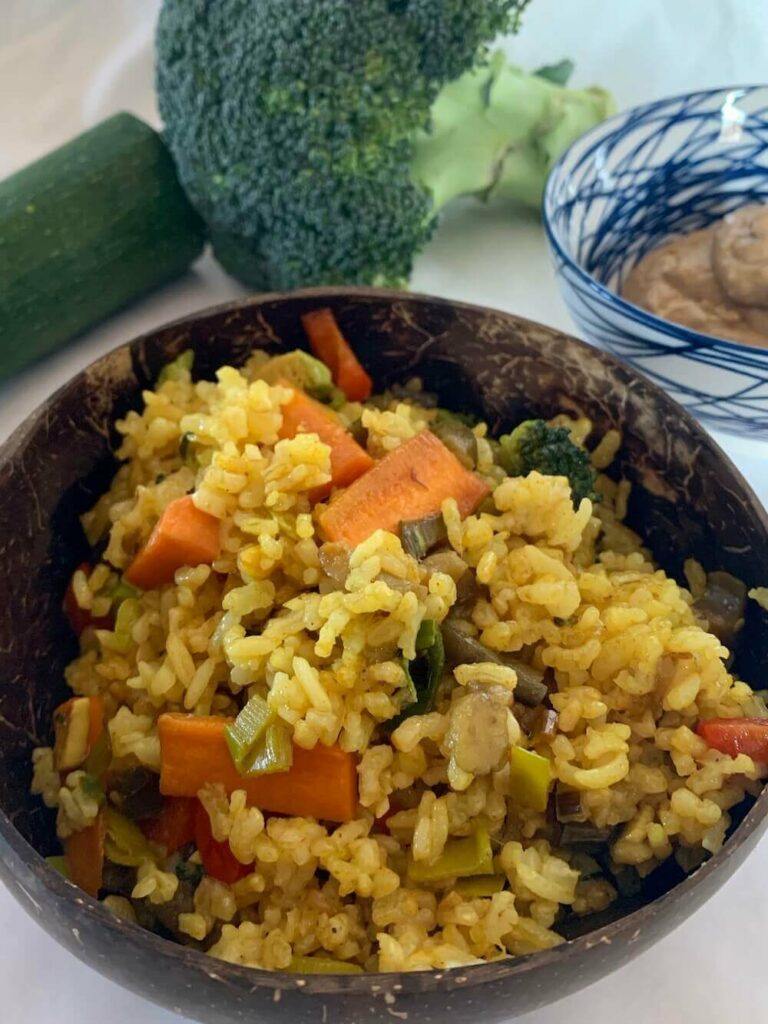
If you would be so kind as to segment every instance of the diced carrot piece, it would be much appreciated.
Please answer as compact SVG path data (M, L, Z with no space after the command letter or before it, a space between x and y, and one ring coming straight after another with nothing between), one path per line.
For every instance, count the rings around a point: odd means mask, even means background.
M93 824L84 829L74 833L64 841L64 852L70 880L90 895L96 897L102 885L104 857L105 821L104 811L101 810Z
M55 709L53 718L55 731L54 757L57 771L69 771L81 765L92 751L102 734L104 726L104 699L99 695L89 697L73 697Z
M250 866L241 864L233 854L227 841L217 841L213 836L207 811L199 801L194 801L195 806L194 829L194 838L206 872L210 876L221 882L229 885L233 884L250 873Z
M160 791L167 796L195 796L206 783L220 783L229 794L238 789L245 790L249 803L267 811L341 822L353 819L357 806L357 777L355 756L340 749L319 744L310 751L294 745L292 767L286 772L250 777L238 773L226 743L225 729L230 720L222 717L165 713L158 720L161 755Z
M76 599L72 583L70 582L65 593L63 604L65 613L74 633L79 637L86 627L90 627L108 629L112 628L113 620L111 615L94 617L88 609L81 608ZM78 566L76 571L83 571L86 575L90 574L92 568L86 561Z
M345 542L354 548L378 529L396 532L401 521L420 519L439 512L443 501L448 498L456 499L461 517L468 515L490 491L489 486L475 474L467 470L434 434L426 430L389 453L367 473L337 495L320 516L320 524L327 540Z
M316 433L322 442L329 446L332 478L330 483L313 489L310 493L310 499L316 502L329 494L332 486L345 487L373 466L373 459L352 437L333 412L298 389L292 388L293 396L289 402L282 407L283 421L280 431L280 438L290 438L299 433Z
M195 839L195 822L197 803L194 799L182 797L166 797L160 815L140 822L140 828L148 840L164 848L168 856Z
M309 338L311 347L316 356L329 367L334 381L350 401L363 401L370 397L372 389L372 381L341 332L333 313L329 308L322 308L303 315L302 322Z
M129 583L144 590L154 589L173 581L175 570L186 566L193 567L202 564L211 564L218 555L220 547L220 524L217 518L197 508L189 494L170 503L164 511L143 548L138 553L124 575Z
M743 753L760 763L768 763L768 720L757 718L715 718L700 721L695 730L704 740L711 747L733 757Z

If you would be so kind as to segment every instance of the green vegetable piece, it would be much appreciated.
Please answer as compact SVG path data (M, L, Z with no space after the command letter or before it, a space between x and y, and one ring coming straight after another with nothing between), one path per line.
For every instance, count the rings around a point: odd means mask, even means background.
M420 653L427 651L441 640L440 630L435 620L429 619L425 619L420 623L415 642L416 651Z
M363 968L357 964L325 957L311 956L302 956L294 955L291 960L286 970L290 973L313 974L363 974Z
M573 442L569 432L565 427L551 427L542 420L527 420L517 426L512 432L499 438L498 462L510 476L526 476L534 470L544 475L567 477L570 485L573 503L576 508L584 497L596 502L598 498L595 489L595 473L590 463L588 451Z
M487 828L483 825L478 825L470 837L449 839L443 852L434 863L416 862L410 858L408 864L408 877L413 882L439 882L454 878L472 877L493 874L493 855Z
M256 695L249 700L233 722L225 728L225 737L230 753L238 771L242 771L244 763L253 749L264 734L274 715L261 696Z
M201 252L204 242L203 225L180 186L172 159L159 133L128 113L118 113L0 182L0 379L58 348L64 343L156 287L184 273ZM7 6L2 21L7 26Z
M114 630L109 640L109 647L121 653L127 652L133 643L132 632L134 626L141 616L142 612L140 603L136 598L128 597L121 602L117 611Z
M137 825L108 805L105 810L105 824L106 828L105 843L105 854L108 860L118 865L138 867L144 860L152 859L152 850L147 840Z
M290 769L293 759L293 752L290 732L284 723L274 720L269 723L263 736L257 743L243 763L241 771L244 776L254 776L284 772Z
M509 788L513 801L529 809L542 812L546 810L553 777L550 761L545 757L521 747L514 747L510 753L510 765Z
M472 470L476 469L478 453L477 439L471 428L453 417L449 418L443 417L435 420L430 426L431 430L466 469Z
M323 362L306 352L298 349L272 357L257 370L258 377L273 385L282 380L302 390L319 401L330 401L335 391L330 370Z
M46 862L55 870L65 878L69 879L70 877L68 865L65 856L61 855L53 855L45 858Z
M400 522L400 533L403 549L410 555L418 560L423 559L432 548L447 539L447 529L441 512L416 520L406 520Z
M457 879L454 889L459 894L469 899L491 897L496 893L502 891L507 881L505 876L493 874Z
M332 409L338 411L349 401L345 393L339 388L335 386L331 390L330 395L322 400L326 402Z
M141 592L122 578L115 583L108 595L112 598L113 604L118 605L125 600L129 598L137 598Z
M575 68L574 62L569 59L564 59L556 63L541 66L533 73L537 76L556 85L565 87L572 75Z
M433 707L436 694L443 672L445 661L442 636L439 626L434 620L423 620L418 630L415 645L417 656L415 660L402 662L406 677L406 691L410 699L404 709L389 724L394 728L406 718L416 714L424 714Z
M179 442L179 453L185 465L193 469L197 469L197 460L194 448L195 436L191 433L187 432L182 435Z
M157 379L157 387L169 381L177 381L185 379L191 373L194 361L194 354L193 350L189 349L184 351L175 359L166 364L161 370Z

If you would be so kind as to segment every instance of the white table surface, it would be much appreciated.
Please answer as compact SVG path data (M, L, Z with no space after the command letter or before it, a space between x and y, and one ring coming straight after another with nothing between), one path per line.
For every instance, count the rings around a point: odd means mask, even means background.
M150 38L157 0L0 0L0 175L15 169L115 110L126 108L153 120ZM530 66L568 54L578 60L578 83L597 80L613 89L622 105L699 86L763 80L768 66L768 4L763 0L623 0L534 0L523 35L510 46L516 58ZM729 1024L768 1021L768 977L764 949L768 928L767 839L718 894L673 934L625 968L570 999L518 1020L523 1024L615 1024L645 1024L652 1019L661 1024ZM555 286L542 233L534 217L511 217L501 210L466 206L452 211L428 251L419 259L412 284L416 290L493 305L572 331L573 327ZM109 983L50 940L0 887L0 1021L16 1024L178 1024L182 1020ZM0 438L4 438L38 403L82 366L120 342L169 319L246 293L206 256L185 279L166 288L0 388ZM766 449L751 441L722 435L717 438L746 475L764 502L768 500Z

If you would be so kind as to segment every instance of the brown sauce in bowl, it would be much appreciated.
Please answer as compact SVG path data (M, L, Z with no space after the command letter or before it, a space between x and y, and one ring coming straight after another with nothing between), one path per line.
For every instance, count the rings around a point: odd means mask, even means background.
M665 319L703 333L749 345L768 347L768 206L753 204L735 211L707 228L673 238L647 254L632 270L621 291L625 299Z

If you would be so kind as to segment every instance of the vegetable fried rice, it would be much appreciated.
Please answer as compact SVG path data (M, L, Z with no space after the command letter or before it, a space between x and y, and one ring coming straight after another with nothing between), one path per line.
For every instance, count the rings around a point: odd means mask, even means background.
M442 409L416 380L371 398L371 383L326 309L304 317L313 355L253 353L243 368L221 367L213 380L194 380L191 352L167 365L139 411L118 422L120 467L111 486L82 521L94 555L74 572L64 605L81 647L65 676L74 696L55 712L55 744L34 752L33 791L55 809L63 854L53 864L120 916L235 964L302 972L400 971L467 965L554 947L575 922L640 889L644 877L673 855L687 871L721 847L730 823L729 810L759 789L768 755L763 698L729 672L729 649L740 628L746 594L739 580L687 563L687 589L658 569L640 537L623 524L630 486L604 475L621 443L615 431L594 442L587 419L533 420L494 440L483 422Z

